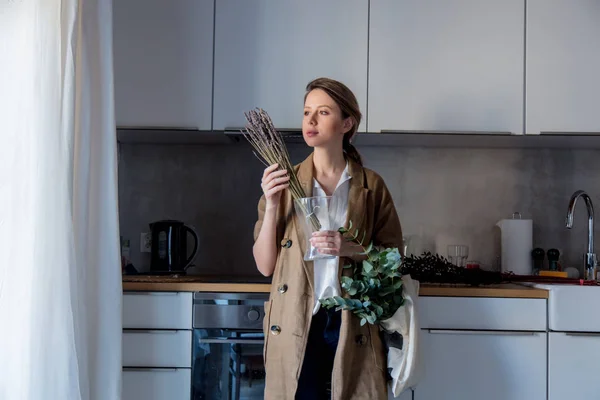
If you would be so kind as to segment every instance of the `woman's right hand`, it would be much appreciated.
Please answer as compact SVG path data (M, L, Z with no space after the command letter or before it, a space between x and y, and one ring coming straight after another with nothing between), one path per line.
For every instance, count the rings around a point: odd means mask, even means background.
M289 187L289 177L287 174L287 170L281 170L277 171L279 164L273 164L265 169L262 178L261 186L266 199L266 209L277 207L279 203L281 196L283 190Z

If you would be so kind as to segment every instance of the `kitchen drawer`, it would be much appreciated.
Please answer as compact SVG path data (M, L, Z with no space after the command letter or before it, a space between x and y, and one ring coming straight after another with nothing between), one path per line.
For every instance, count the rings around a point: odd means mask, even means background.
M125 292L123 296L123 328L152 329L192 329L192 293L188 292Z
M191 367L192 337L192 331L188 330L162 330L146 331L124 330L122 337L123 366L128 367Z
M546 400L547 332L485 331L459 330L422 330L419 336L422 364L424 368L415 391L415 400ZM573 400L567 397L560 400Z
M148 369L132 368L124 368L122 375L122 400L189 400L191 392L191 369L162 369L154 368Z
M422 329L447 329L480 330L546 331L547 323L546 299L496 298L444 297L420 297L418 301L419 323Z

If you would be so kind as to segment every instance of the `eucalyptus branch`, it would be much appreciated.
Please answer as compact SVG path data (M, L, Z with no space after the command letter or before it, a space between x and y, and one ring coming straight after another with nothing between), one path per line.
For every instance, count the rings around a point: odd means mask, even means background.
M380 249L374 246L372 241L366 248L364 243L365 233L360 241L358 230L352 231L352 225L351 220L348 228L339 228L338 231L349 241L356 242L363 250L363 254L368 258L360 262L353 262L343 268L353 269L351 276L341 276L341 286L347 297L336 296L320 300L321 304L327 308L333 308L351 311L361 319L361 325L367 323L376 324L383 320L390 318L404 302L402 294L402 284L400 268L402 262L401 256L397 248Z

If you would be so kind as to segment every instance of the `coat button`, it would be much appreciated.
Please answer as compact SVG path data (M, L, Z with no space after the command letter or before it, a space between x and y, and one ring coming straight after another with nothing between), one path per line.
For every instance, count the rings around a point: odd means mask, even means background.
M271 334L275 335L279 335L281 332L281 328L277 325L272 325L270 329L271 333Z
M278 287L278 291L280 294L284 294L288 290L288 286L285 284L283 284Z
M362 346L367 344L367 340L368 340L366 336L364 335L357 335L356 338L356 342L357 344Z
M292 245L292 241L290 239L284 238L281 242L281 247L288 248L290 248Z

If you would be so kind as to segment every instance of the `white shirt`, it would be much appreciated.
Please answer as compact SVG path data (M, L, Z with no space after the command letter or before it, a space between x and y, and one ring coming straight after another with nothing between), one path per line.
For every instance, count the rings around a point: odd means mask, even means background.
M339 257L314 260L314 277L315 303L313 311L313 315L317 313L320 307L319 299L323 299L334 296L340 296L341 290L338 276L339 268ZM351 177L348 172L348 163L342 173L339 181L332 195L329 211L329 215L331 223L330 230L335 230L345 226L347 217L348 202L350 182ZM326 196L326 194L316 179L313 179L313 196Z

